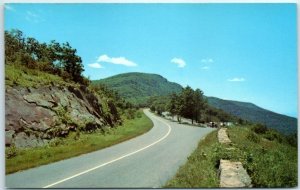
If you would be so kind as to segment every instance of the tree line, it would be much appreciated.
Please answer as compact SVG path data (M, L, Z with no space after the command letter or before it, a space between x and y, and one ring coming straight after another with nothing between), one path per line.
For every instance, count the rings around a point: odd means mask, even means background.
M148 102L150 109L160 115L165 111L169 112L172 117L177 117L178 122L181 122L182 117L185 118L191 119L193 124L195 120L198 123L202 123L214 121L214 122L221 121L223 122L228 121L235 121L238 119L230 115L219 109L211 107L207 102L206 98L203 93L204 92L199 89L194 90L188 86L183 88L181 92L177 94L176 93L170 94L172 95L162 97L162 96L150 98Z
M91 90L93 93L88 93L88 99L89 97L92 103L94 100L93 92L101 98L101 105L104 111L105 118L111 122L109 123L117 123L121 124L122 120L121 116L123 115L128 119L133 119L139 114L136 107L123 98L115 91L102 84L93 84L89 79L84 77L82 73L84 70L81 57L77 55L77 50L71 47L71 45L67 42L63 43L59 43L54 40L50 41L50 43L42 43L31 37L25 37L22 31L16 29L9 31L5 31L5 64L13 66L22 69L23 67L48 73L62 77L66 81L79 83L81 90L86 89Z
M24 66L31 69L36 69L61 76L66 80L71 80L79 83L86 84L90 81L81 75L84 70L81 57L77 55L77 50L71 47L71 45L67 42L61 44L53 40L49 43L41 43L34 38L30 37L25 37L21 30L13 30L9 31L5 31L5 64L13 64L19 66Z

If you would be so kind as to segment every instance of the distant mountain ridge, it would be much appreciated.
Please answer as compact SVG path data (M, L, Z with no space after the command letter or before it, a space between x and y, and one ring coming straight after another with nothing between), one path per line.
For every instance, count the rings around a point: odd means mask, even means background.
M140 73L136 72L126 73L117 75L103 79L93 81L93 84L102 83L115 90L123 97L127 100L137 105L146 105L148 99L152 96L162 96L170 94L174 92L177 93L181 91L183 87L176 83L170 82L165 78L157 74ZM259 107L252 103L243 102L228 100L224 100L219 98L213 97L207 97L208 103L213 107L221 109L226 112L233 115L252 122L260 123L264 124L270 128L276 129L286 134L297 132L297 119L295 118L273 112Z
M134 72L126 73L117 75L103 79L97 80L92 81L93 84L102 83L115 90L123 97L128 101L136 105L145 105L148 99L152 96L162 96L170 94L174 92L176 93L181 92L182 86L174 82L170 82L165 78L157 74L153 74Z
M213 106L217 108L221 109L233 115L252 122L260 123L264 124L269 127L272 128L276 129L286 134L292 133L297 131L297 119L293 117L288 116L273 112L260 107L252 103L243 102L228 100L224 100L219 98L213 97L207 97L208 103Z

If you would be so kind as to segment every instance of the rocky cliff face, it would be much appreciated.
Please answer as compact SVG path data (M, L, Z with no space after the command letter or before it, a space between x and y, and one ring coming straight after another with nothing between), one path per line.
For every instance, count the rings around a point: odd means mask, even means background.
M17 147L31 147L43 145L53 138L66 136L70 131L78 129L88 131L103 127L104 126L113 126L116 121L111 115L106 115L103 111L102 105L100 100L95 93L90 92L85 86L76 87L74 86L65 87L52 85L54 86L34 88L10 87L6 87L5 106L6 123L5 132L5 142L6 146L14 145Z

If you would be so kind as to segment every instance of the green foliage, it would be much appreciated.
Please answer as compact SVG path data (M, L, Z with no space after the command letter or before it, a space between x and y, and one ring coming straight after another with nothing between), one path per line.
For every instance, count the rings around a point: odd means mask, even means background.
M64 124L69 124L71 120L72 120L70 116L69 116L67 111L68 111L66 106L62 107L64 106L60 106L55 109L57 115Z
M76 130L75 135L73 137L74 140L76 141L80 139L80 134L81 136L80 130Z
M202 122L211 122L209 121L218 122L235 122L240 119L238 118L233 116L227 113L220 109L215 108L209 105L208 104L205 110L204 109L204 114L202 118Z
M282 188L287 187L295 187L297 184L297 149L289 144L286 140L287 137L273 130L268 130L264 133L258 133L253 132L253 127L233 127L229 128L228 132L232 141L239 150L240 150L244 153L240 155L240 159L247 170L251 178L254 187L278 187ZM273 138L271 141L266 139L271 133Z
M135 109L128 109L125 111L125 115L127 119L134 119L135 117Z
M265 134L268 130L268 128L264 125L261 124L257 124L252 127L251 128L252 131L258 134Z
M247 135L247 139L252 142L257 143L260 141L260 137L256 134L254 133L250 133Z
M136 115L137 118L141 118L142 116L142 114L139 110L138 112L137 110Z
M83 84L87 83L86 79L81 75L84 70L81 58L76 54L76 49L73 49L68 42L61 44L53 41L49 44L39 42L35 39L30 37L24 37L22 32L18 30L13 30L9 31L5 31L5 64L21 66L31 69L34 69L45 72L58 75L66 79Z
M198 122L223 121L236 121L238 118L232 116L219 109L214 108L208 105L202 91L198 89L194 90L189 87L183 88L178 84L169 82L166 79L159 75L142 73L126 73L104 79L95 81L92 82L93 86L104 85L116 90L121 97L137 106L143 107L146 106L150 107L151 111L160 114L165 111L169 111L172 116L178 115L177 119L180 121L182 116L195 120Z
M178 84L167 81L166 79L159 75L155 74L138 73L134 72L135 73L129 73L117 75L105 79L92 81L92 84L104 84L109 87L118 92L123 98L136 106L143 107L147 106L147 101L153 96L163 96L168 95L174 92L176 93L181 91L182 87Z
M89 88L93 91L97 93L100 97L101 98L107 102L113 103L115 104L114 106L121 109L122 110L129 109L134 107L131 103L127 101L122 97L120 96L118 92L107 86L103 84L99 83L100 84L93 84L89 85ZM114 109L112 107L108 109Z
M227 131L232 143L228 145L219 144L216 135L216 131L212 132L203 140L199 144L197 148L188 159L188 161L178 171L175 177L166 184L166 187L179 188L179 187L190 188L212 187L217 188L219 187L219 176L217 175L219 166L219 160L223 159L235 161L241 161L251 178L253 187L258 188L289 188L297 186L298 177L297 172L297 148L290 145L286 139L289 138L277 133L283 141L274 140L270 141L265 139L265 135L270 132L273 133L273 130L268 130L264 133L255 133L253 130L255 126L242 126L240 127L230 127Z
M155 112L155 107L156 106L152 105L151 104L150 109L152 112Z
M203 107L196 107L197 105L194 100L195 92L191 87L188 86L182 90L178 98L179 104L177 104L178 106L177 110L178 110L179 115L186 118L192 119L192 122L195 118L195 111L196 109L200 109Z
M284 138L281 134L274 130L270 129L271 130L268 130L264 136L264 138L268 139L268 140L272 141L277 140L280 144L284 139Z
M167 104L169 100L169 97L167 96L152 96L154 97L150 97L147 103L149 106L150 104L150 110L157 113L159 115L163 114L161 113L165 111L166 111Z
M47 73L37 70L30 69L24 66L20 65L7 65L6 63L5 68L5 84L8 86L14 86L16 85L24 87L34 87L53 85L53 84L60 85L65 85L68 84L64 81L63 81L61 77L51 74Z
M121 115L125 115L125 118L129 119L133 119L135 118L136 110L134 106L123 98L115 91L103 84L90 84L88 88L93 92L97 94L97 96L101 99L102 105L102 107L107 116L108 121L109 120L113 123L117 123L121 124L122 120Z
M286 137L287 142L292 146L295 147L297 147L298 141L298 137L297 133L293 133L295 134L291 134Z
M7 148L6 147L5 153L6 159L10 159L16 156L17 156L18 152L17 149L14 144L13 145Z
M166 109L168 110L172 117L174 117L174 116L179 114L179 108L178 110L180 102L178 101L179 99L178 95L176 93L172 93L169 97L170 97L170 99L166 107L167 107Z
M177 172L177 174L172 179L168 181L165 187L170 188L208 188L219 187L218 166L220 147L217 141L217 135L216 130L208 135L199 143L198 147L188 158L188 160L185 165L181 166Z
M195 121L199 123L202 122L202 123L206 122L215 121L235 121L238 119L220 110L212 107L208 105L202 91L199 89L194 90L188 86L182 90L179 94L173 93L168 96L156 96L152 97L147 101L150 106L151 111L155 112L160 115L163 111L168 111L172 117L177 116L177 120L180 122L182 117L188 118L192 120L192 124Z
M284 141L289 142L289 140L288 136L283 136L285 135L281 134L277 131L273 129L268 128L264 125L260 124L256 124L251 127L251 129L252 131L257 134L261 134L264 138L269 140L272 141L276 140L277 141L280 143ZM294 143L289 143L292 145L294 145Z
M54 138L56 139L52 139L48 145L50 147L56 147L60 145L64 145L65 143L65 141L61 138Z

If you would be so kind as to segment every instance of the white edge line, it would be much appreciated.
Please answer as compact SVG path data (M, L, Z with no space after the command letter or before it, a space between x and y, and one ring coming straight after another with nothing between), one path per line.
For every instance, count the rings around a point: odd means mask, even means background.
M162 120L158 118L155 118L158 120L162 122L168 126L168 131L163 137L156 141L142 148L128 154L122 156L118 158L102 164L87 170L74 175L56 182L49 185L42 187L44 188L48 188L66 181L79 176L87 173L102 167L106 165L110 164L117 161L129 156L130 156L146 149L158 143L163 140L170 134L171 130L171 126L169 124Z

